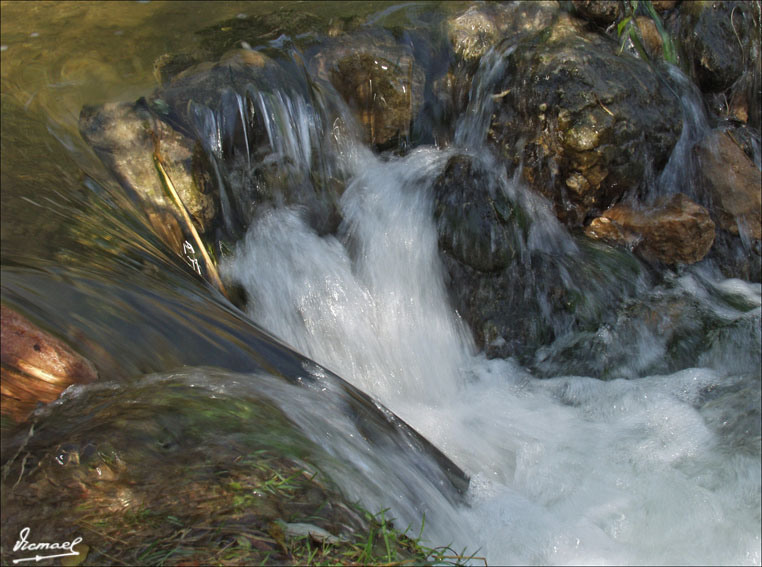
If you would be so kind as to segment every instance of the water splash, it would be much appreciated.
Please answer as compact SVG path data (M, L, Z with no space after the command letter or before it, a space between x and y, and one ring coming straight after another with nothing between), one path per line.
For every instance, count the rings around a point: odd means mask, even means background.
M454 510L456 529L427 516L440 540L479 550L493 563L597 564L703 562L760 563L759 403L742 404L741 399L759 400L759 367L751 359L758 354L759 289L744 282L722 282L698 269L656 289L644 279L635 282L629 300L599 328L565 335L552 348L563 350L563 341L576 345L591 374L602 376L607 365L613 374L638 379L609 381L573 376L575 362L556 357L548 380L539 380L513 360L488 360L475 352L470 333L450 306L438 249L431 186L460 146L491 174L492 184L528 212L532 229L521 243L521 256L530 269L538 269L538 257L552 264L562 283L588 297L592 320L611 304L617 281L597 274L621 268L602 264L574 242L553 216L544 200L529 193L517 179L497 170L483 145L491 98L490 77L499 76L500 54L486 55L464 120L458 124L454 149L420 148L404 157L374 156L352 138L345 139L339 154L347 184L338 206L342 220L336 233L320 235L307 221L303 207L274 208L254 218L245 239L222 265L222 273L247 289L249 316L298 350L363 389L415 427L471 475L470 506ZM337 146L317 144L325 126L303 115L315 109L274 95L270 102L280 107L283 117L270 123L271 148L302 162L332 163ZM690 159L690 147L706 130L706 121L689 92L684 98L686 127L658 187L665 192L685 190L675 173ZM733 365L719 354L748 334L750 354ZM663 324L675 327L667 334L647 318L660 309L671 309ZM533 300L545 289L537 282L523 291ZM675 347L678 351L673 366L659 366ZM549 311L543 315L564 329L565 322ZM670 340L699 332L699 342ZM739 409L731 424L726 418L728 406ZM698 327L693 311L707 316Z

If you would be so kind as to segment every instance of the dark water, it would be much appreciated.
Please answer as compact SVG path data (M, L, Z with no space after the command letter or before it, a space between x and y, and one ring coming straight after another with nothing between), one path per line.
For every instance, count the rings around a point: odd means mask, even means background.
M760 563L760 288L748 282L721 279L711 265L683 271L656 285L643 275L615 275L632 293L633 311L677 306L665 325L697 340L677 341L678 353L637 315L615 327L604 323L538 351L537 378L512 360L487 360L474 350L468 331L448 303L431 214L431 184L459 143L478 155L484 104L473 90L472 116L458 124L455 148L422 147L403 157L377 157L350 135L319 151L318 162L335 164L349 181L340 205L344 219L336 235L319 236L294 209L281 208L255 219L240 243L221 263L222 275L246 288L251 300L247 313L238 310L154 235L145 218L80 138L77 125L81 107L116 100L132 101L154 89L153 60L165 53L211 50L206 30L222 22L276 14L270 24L298 35L325 31L337 16L400 26L458 5L363 3L233 3L3 3L2 8L2 301L75 346L99 368L100 384L67 392L62 401L34 416L38 451L68 442L93 442L107 429L125 444L115 449L139 459L145 439L212 447L216 438L269 444L312 461L368 509L390 508L403 524L419 525L425 512L430 542L482 550L491 563ZM538 201L530 203L536 228L526 239L526 254L558 259L573 284L587 273L589 257ZM439 448L472 478L465 503L454 495L435 460L416 457L417 438L383 417L371 399L384 404ZM287 98L281 134L307 140L307 146L280 146L299 165L321 129L318 105ZM497 170L494 183L509 195L521 194L520 182ZM15 448L30 430L3 424L3 443ZM591 312L604 300L602 290L588 289ZM605 252L595 269L613 272ZM601 381L604 370L615 377L632 378ZM680 364L659 365L668 356ZM579 348L590 352L581 365Z

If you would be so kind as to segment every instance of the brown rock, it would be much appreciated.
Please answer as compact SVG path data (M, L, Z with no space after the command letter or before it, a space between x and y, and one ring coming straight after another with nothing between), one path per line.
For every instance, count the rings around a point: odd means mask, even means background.
M447 20L448 38L457 57L466 62L476 61L491 47L501 40L515 37L543 29L553 21L559 10L557 2L539 1L496 3L482 3L471 6L465 11Z
M725 131L713 130L695 148L699 158L701 173L708 187L713 204L712 212L716 217L721 228L737 235L741 233L756 240L762 239L762 175L745 153Z
M581 227L590 212L604 210L641 186L647 174L645 164L650 163L655 171L660 171L666 164L682 129L682 115L678 100L644 60L617 53L617 46L610 39L588 29L568 14L560 14L553 25L520 41L517 46L500 43L506 48L504 60L505 71L492 87L495 108L486 138L509 163L522 167L524 177L531 188L541 193L553 203L558 218L568 226Z
M28 320L13 310L3 305L0 312L0 350L2 366L1 392L2 398L2 413L9 414L18 421L23 421L39 402L48 403L57 399L61 392L71 384L80 383L92 383L99 377L92 363L72 350L68 345L38 328Z
M605 211L601 217L597 218L586 228L585 233L592 238L601 239L631 248L644 257L658 260L667 264L690 264L699 261L709 252L715 237L715 227L706 210L682 194L677 194L668 199L662 199L652 207L641 209L622 204L616 205Z
M643 39L643 43L648 55L653 59L657 59L661 57L663 49L663 40L659 32L653 19L645 16L638 16L635 20L637 26Z
M657 12L663 12L668 11L674 8L678 4L678 0L652 0L652 4L654 8L655 8Z
M321 48L310 61L311 70L320 78L328 80L345 100L363 129L365 142L378 147L385 147L395 143L409 135L411 124L422 106L425 80L424 72L414 59L410 46L398 44L390 33L372 31L338 37Z

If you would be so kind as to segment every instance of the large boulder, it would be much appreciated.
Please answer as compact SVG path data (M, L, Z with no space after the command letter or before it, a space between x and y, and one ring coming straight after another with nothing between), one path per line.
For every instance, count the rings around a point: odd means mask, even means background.
M503 77L493 85L495 106L488 137L499 153L516 166L523 164L524 177L531 187L548 197L554 204L558 217L571 226L581 226L588 215L601 212L624 195L641 187L649 163L658 171L664 166L681 132L682 114L679 101L647 63L627 55L617 55L617 44L608 38L589 31L567 14L562 14L552 26L519 42L516 47L505 44Z
M411 124L421 109L425 82L425 73L415 60L411 46L397 42L391 33L379 31L339 35L321 46L311 58L309 64L310 70L316 77L330 82L347 103L363 130L363 141L380 149L393 146L409 137Z
M677 194L667 198L661 198L650 207L637 207L624 204L618 204L606 210L601 217L596 218L586 227L585 232L588 236L627 246L643 257L660 261L666 264L692 264L702 259L710 249L715 239L715 227L709 215L708 211L682 194Z
M440 248L462 263L482 272L491 272L507 267L518 253L522 235L515 231L521 230L523 224L520 209L513 204L495 183L478 184L470 182L470 178L487 179L486 173L480 171L472 159L466 156L455 156L448 161L444 173L438 177L434 184L434 213L437 224Z
M706 200L711 203L710 211L717 225L717 240L710 255L727 277L736 277L759 282L762 276L762 173L741 146L742 139L738 135L744 130L735 130L733 137L730 131L715 129L696 145L694 149L698 158L700 176L706 188Z

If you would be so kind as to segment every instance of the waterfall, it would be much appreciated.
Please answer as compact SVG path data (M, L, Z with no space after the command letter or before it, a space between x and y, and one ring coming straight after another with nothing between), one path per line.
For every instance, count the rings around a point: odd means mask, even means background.
M639 288L643 305L668 295L712 313L726 324L703 348L703 368L687 368L660 376L641 373L666 352L640 321L632 324L643 340L611 345L627 336L604 324L595 337L628 358L633 379L608 381L560 374L540 381L514 360L489 360L476 352L467 328L449 303L432 214L432 185L457 147L443 150L423 146L403 157L376 156L349 137L340 156L348 183L338 204L342 220L336 233L320 235L308 222L303 207L282 205L257 215L233 254L222 263L222 274L247 289L249 316L281 339L371 395L407 421L472 476L468 505L454 512L455 518L425 518L435 535L486 556L491 563L730 563L751 564L760 562L759 431L748 427L755 410L739 409L742 415L729 426L718 399L741 409L744 395L759 395L759 379L712 362L712 351L751 333L750 357L759 356L760 287L741 282L719 283L699 271L667 288ZM523 255L553 250L568 279L584 282L589 273L574 244L541 199L528 195L517 180L497 171L500 188L525 201L537 234L524 243ZM335 162L334 148L317 143L316 117L270 122L267 130L274 149L307 159L306 146L318 152L318 162ZM474 122L460 124L456 142L478 148L478 111ZM297 100L275 95L278 105L293 116L310 111ZM725 308L721 298L733 296L749 305L744 311ZM419 521L392 507L404 523ZM686 129L686 136L696 136L701 124ZM487 96L477 84L473 96ZM583 290L593 298L603 290ZM480 159L488 166L494 164L486 154Z

